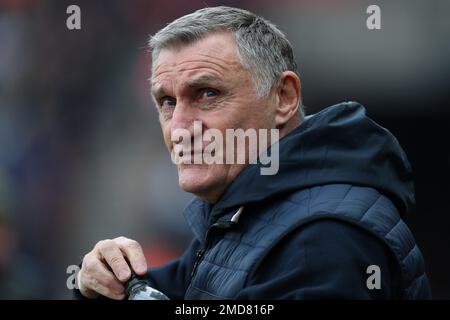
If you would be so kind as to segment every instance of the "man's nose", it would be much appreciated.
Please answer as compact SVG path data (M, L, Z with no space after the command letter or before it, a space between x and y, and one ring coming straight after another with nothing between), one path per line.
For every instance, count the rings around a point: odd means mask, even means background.
M187 103L183 101L179 101L176 106L172 115L171 124L171 131L172 135L175 130L183 129L188 131L192 137L194 134L194 121L198 120L198 115L195 109L193 108Z

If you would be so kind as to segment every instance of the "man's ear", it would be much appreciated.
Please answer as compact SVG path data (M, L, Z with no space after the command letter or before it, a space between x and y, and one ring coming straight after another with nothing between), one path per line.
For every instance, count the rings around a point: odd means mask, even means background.
M275 121L278 128L282 127L293 117L297 114L300 101L301 101L301 85L299 77L295 73L291 71L286 71L282 73L277 91L277 103Z

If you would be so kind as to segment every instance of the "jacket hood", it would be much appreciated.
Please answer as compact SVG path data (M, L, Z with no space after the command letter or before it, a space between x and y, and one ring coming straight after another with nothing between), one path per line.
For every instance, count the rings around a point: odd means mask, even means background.
M414 205L414 188L411 167L403 150L395 137L386 129L376 123L366 115L365 107L355 102L345 102L327 108L316 114L306 117L303 123L279 141L279 171L274 175L260 175L261 163L248 165L231 184L216 204L212 205L202 204L203 210L209 211L213 222L225 211L274 196L320 185L340 183L371 187L388 196L402 215L408 213ZM198 198L194 207L200 205Z

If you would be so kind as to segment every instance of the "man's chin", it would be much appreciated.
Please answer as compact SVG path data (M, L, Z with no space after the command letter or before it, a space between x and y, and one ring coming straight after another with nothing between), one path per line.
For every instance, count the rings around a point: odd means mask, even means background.
M204 192L208 189L209 184L208 171L208 167L204 165L181 165L178 169L179 184L181 188L186 192L196 194L200 194Z

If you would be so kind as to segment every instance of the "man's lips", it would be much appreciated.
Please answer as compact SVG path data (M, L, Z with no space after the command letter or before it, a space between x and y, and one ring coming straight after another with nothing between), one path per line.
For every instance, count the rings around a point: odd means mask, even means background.
M205 151L201 150L191 150L190 155L191 153L191 157L194 157L196 155L203 155L203 152ZM184 151L180 151L180 157L183 157L184 155Z

